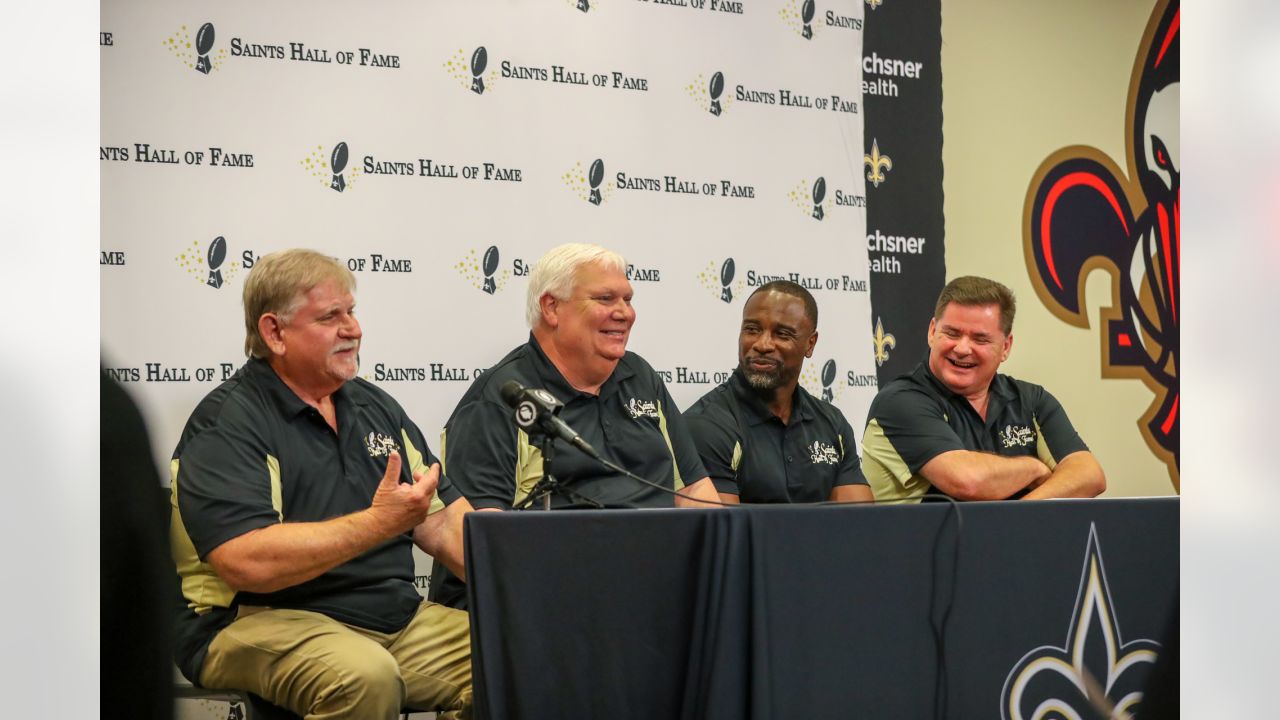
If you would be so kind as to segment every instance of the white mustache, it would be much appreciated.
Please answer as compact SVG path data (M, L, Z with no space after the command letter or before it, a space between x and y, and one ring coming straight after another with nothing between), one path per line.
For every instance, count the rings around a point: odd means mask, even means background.
M358 341L349 341L334 348L332 352L334 354L345 351L358 349L359 343Z

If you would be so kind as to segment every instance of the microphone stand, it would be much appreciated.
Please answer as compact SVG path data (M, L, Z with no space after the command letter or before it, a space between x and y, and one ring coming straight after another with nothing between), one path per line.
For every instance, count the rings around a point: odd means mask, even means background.
M580 494L558 481L552 472L552 463L554 456L554 436L544 432L536 431L529 433L542 454L542 476L535 484L525 498L515 505L513 509L520 510L529 509L536 498L541 497L543 501L543 510L550 510L552 493L559 493L575 503L584 503L596 509L603 509L603 505L595 500Z

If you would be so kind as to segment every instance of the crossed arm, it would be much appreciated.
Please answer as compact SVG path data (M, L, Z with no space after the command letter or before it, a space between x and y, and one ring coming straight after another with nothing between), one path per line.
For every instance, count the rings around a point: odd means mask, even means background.
M1105 490L1105 475L1090 451L1077 451L1065 457L1051 470L1038 458L1029 456L1007 457L975 451L953 450L937 455L922 467L920 473L924 478L948 495L961 500L1003 500L1028 487L1033 489L1022 499L1040 499L1060 497L1093 497Z

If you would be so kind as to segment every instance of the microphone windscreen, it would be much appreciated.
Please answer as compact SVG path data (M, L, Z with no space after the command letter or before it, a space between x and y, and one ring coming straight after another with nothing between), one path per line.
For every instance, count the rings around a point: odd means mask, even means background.
M517 380L509 380L502 385L500 389L500 394L503 400L510 406L514 408L519 404L524 387Z

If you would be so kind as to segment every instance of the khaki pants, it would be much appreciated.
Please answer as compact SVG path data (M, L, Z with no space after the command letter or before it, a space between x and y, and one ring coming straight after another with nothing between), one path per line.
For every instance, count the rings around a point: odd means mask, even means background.
M458 710L460 718L470 718L472 697L468 614L424 600L408 625L398 633L386 634L340 623L322 614L308 611L241 606L236 620L214 636L201 671L200 684L210 689L245 689L310 720L338 718L396 718L403 707L425 710Z

